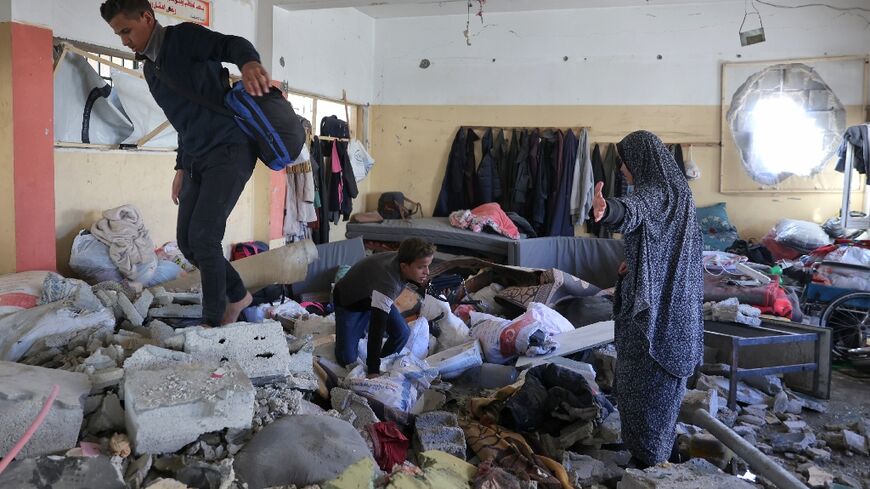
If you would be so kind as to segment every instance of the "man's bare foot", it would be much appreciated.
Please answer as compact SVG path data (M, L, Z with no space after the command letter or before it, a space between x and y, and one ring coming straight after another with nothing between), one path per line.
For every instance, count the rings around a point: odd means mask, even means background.
M221 325L227 325L236 322L238 317L243 310L252 304L253 298L250 293L246 293L245 297L238 302L228 303L221 321Z

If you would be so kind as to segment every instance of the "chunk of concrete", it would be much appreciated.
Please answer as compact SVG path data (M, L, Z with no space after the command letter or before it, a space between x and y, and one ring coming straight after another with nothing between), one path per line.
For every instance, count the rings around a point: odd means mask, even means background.
M834 476L830 473L825 471L813 464L808 464L810 465L801 468L801 472L807 479L807 484L813 489L822 489L830 486L834 481Z
M289 373L287 377L287 384L292 388L305 391L315 391L318 387L318 380L314 370L314 346L311 340L307 337L294 339L289 336L287 339L290 356L288 367Z
M463 460L466 456L466 443L464 433L459 426L456 414L444 411L433 411L416 417L414 442L419 452L434 450L443 451Z
M154 370L174 368L175 366L194 363L193 356L187 353L166 349L151 345L146 345L135 351L133 355L126 359L124 363L124 369L128 371L137 370Z
M775 451L780 452L793 452L800 453L815 444L816 438L814 434L801 432L779 433L770 439L770 444Z
M371 458L370 452L362 437L350 423L330 416L290 415L277 420L257 433L235 457L234 466L239 482L246 483L251 489L295 485L300 487L332 480L338 477L353 464L364 458Z
M149 317L157 319L175 318L178 319L194 319L202 317L202 305L190 305L170 304L170 305L157 308L153 308L149 310Z
M194 441L202 434L227 428L245 429L250 427L253 415L255 392L250 380L238 364L234 362L225 362L221 366L200 364L180 365L170 369L148 370L134 370L127 373L124 383L127 431L134 443L136 452L158 454L178 451L185 445Z
M755 485L723 472L705 460L699 459L693 459L685 463L676 465L655 466L642 471L635 469L627 469L624 478L616 485L617 489L695 489L699 488L710 489L754 489Z
M347 389L337 387L330 390L330 400L333 408L342 414L342 418L352 423L358 431L372 424L380 421L369 405L368 400Z
M769 395L774 396L783 390L783 386L781 378L774 375L765 375L761 376L756 376L744 378L743 381L750 386L755 388Z
M146 288L139 296L133 305L139 315L144 318L147 317L150 308L154 300L154 297L151 291Z
M196 359L215 362L225 359L237 362L252 381L261 384L286 378L289 373L290 356L286 338L279 322L267 321L263 323L236 323L217 328L195 330L186 332L184 350Z
M119 294L117 298L118 302L117 303L121 310L124 318L126 319L135 326L142 326L144 323L144 316L137 309L127 296L123 294Z
M91 384L92 384L91 393L95 394L101 392L105 389L119 385L124 376L125 372L123 368L113 368L96 372L89 376Z
M842 434L845 446L847 450L865 455L869 454L868 453L866 438L863 436L850 430L843 430Z
M87 428L88 432L95 435L106 432L113 432L124 431L125 427L125 414L124 410L121 406L120 401L117 395L113 393L109 393L104 397L100 407L96 412L89 417Z
M93 489L123 489L127 487L119 470L109 457L102 455L94 457L69 457L43 456L35 458L26 458L13 461L9 466L0 476L0 487L20 489L80 489L84 488Z
M595 459L590 456L577 454L572 452L566 451L563 456L562 465L568 473L570 479L574 487L584 487L603 482L605 478L606 466L604 462Z
M69 449L75 447L83 418L84 398L90 393L91 385L87 375L83 374L7 362L0 362L0 429L0 453L5 455L27 430L43 406L54 384L60 385L59 393L44 421L20 453L19 457L32 457ZM14 487L1 484L0 487Z

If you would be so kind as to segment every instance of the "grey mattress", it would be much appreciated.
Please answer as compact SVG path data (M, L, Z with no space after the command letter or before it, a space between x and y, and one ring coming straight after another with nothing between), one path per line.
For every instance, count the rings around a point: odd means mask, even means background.
M453 227L449 223L449 219L445 217L431 217L406 220L386 220L381 223L347 223L346 234L347 239L358 237L368 240L398 242L406 238L417 237L425 239L436 245L448 246L467 249L502 256L508 256L517 241L503 236L486 232L478 233Z

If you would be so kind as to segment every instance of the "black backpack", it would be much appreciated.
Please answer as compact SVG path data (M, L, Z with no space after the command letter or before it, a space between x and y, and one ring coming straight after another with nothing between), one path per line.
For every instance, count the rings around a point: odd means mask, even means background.
M417 214L422 218L422 208L421 204L406 198L402 192L385 192L379 197L378 206L378 213L385 219L407 219Z
M348 139L350 137L348 125L346 121L339 119L336 115L321 118L320 136L325 136Z

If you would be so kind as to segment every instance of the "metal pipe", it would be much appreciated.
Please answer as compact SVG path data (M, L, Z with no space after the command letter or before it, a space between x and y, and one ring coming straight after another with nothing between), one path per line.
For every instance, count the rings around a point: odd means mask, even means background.
M769 480L779 489L809 489L797 477L771 459L721 422L704 409L695 409L692 418L692 424L705 429L747 463L753 471Z

